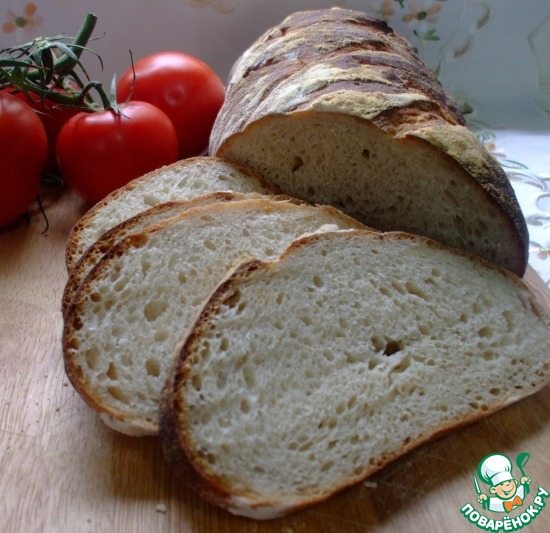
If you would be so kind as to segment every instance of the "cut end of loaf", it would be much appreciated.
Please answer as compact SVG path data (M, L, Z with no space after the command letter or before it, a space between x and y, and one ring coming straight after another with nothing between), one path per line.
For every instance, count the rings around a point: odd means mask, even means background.
M284 116L269 116L249 126L245 131L228 138L218 152L246 163L260 171L285 192L311 202L333 205L367 225L383 231L403 231L428 237L452 247L472 253L522 276L526 268L528 240L523 218L513 216L515 199L512 191L506 198L511 207L508 212L462 168L452 156L436 150L425 138L413 137L393 138L369 122L353 116L330 112L302 112ZM491 180L487 159L478 158L476 167L480 172L487 171L486 179ZM477 143L470 132L465 132L464 138Z

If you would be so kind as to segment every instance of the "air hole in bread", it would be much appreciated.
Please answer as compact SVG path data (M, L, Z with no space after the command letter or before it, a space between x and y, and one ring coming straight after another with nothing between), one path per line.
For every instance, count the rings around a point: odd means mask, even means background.
M419 287L414 283L411 281L407 281L405 285L406 290L410 294L415 295L423 299L428 300L428 296L424 290Z
M240 403L240 409L242 413L246 414L250 412L251 408L251 406L249 400L245 398L243 398Z
M322 288L325 284L325 283L322 277L318 275L315 275L313 278L313 282L316 288Z
M303 165L304 163L301 157L297 156L295 156L293 161L292 168L292 172L294 173L300 169Z
M401 340L389 339L385 337L374 336L370 339L376 352L381 353L386 356L390 356L402 350L404 346Z
M212 465L216 464L217 460L216 456L215 455L211 453L206 453L208 454L200 454L204 456L207 462L211 465Z
M226 351L229 347L229 340L225 337L223 337L220 342L220 344L219 346L222 351Z
M344 353L346 358L346 363L351 364L359 362L363 360L363 358L360 354L356 354L349 352L345 351Z
M241 297L241 294L239 290L234 290L233 292L224 299L223 304L229 307L234 307L239 301Z
M155 342L162 342L169 338L170 334L169 330L164 329L160 329L154 333L154 338Z
M389 297L391 297L392 294L389 288L383 286L378 288L379 292L384 296ZM400 290L399 292L401 292Z
M89 368L93 370L97 369L98 367L99 355L99 351L97 347L93 346L86 350L85 357L86 363Z
M403 349L403 343L399 340L388 340L384 349L384 355L390 356L391 355L395 354Z
M362 155L366 160L370 159L371 155L370 150L366 148L362 150Z
M112 387L107 387L107 391L114 399L126 404L129 404L129 400L128 396L124 393L120 387L114 386L110 386Z
M466 226L463 218L458 215L454 215L453 218L453 224L455 229L460 237L464 240L466 239L467 233Z
M72 338L69 343L70 348L77 350L79 349L80 345L78 339L74 338Z
M460 207L460 203L454 195L449 189L444 189L443 193L448 200L452 203L455 208Z
M118 292L122 291L126 286L126 279L119 279L113 286L114 290Z
M143 198L143 203L148 206L152 207L156 205L159 201L158 197L151 195L144 195Z
M482 355L483 359L488 361L489 360L493 360L495 357L495 352L491 350L487 350L482 353Z
M256 377L254 373L250 367L245 367L243 370L243 376L245 383L248 388L252 388L256 383Z
M161 366L159 360L156 358L148 358L145 364L146 370L148 375L155 377L158 377L160 374L160 370Z
M106 375L112 380L115 381L118 379L118 374L116 365L112 362L109 365Z
M393 372L396 373L401 373L405 371L410 367L411 363L411 358L408 356L402 358L400 362L393 368ZM387 355L389 354L384 354Z
M168 306L167 302L159 300L154 300L147 303L144 308L144 315L146 319L150 322L157 320L166 310Z
M375 358L371 358L368 362L368 369L370 370L374 370L380 363L380 361Z
M195 390L200 391L202 387L202 380L200 375L198 374L194 374L191 379L191 381L192 385Z
M488 326L484 326L478 330L478 335L483 338L488 338L492 337L493 333L493 329L492 328Z
M99 302L102 300L102 296L101 293L95 292L91 294L90 293L90 297L91 301L95 302Z
M391 284L393 289L394 289L398 292L403 295L407 292L405 288L398 282L394 280ZM389 291L388 290L388 295L390 295Z
M341 415L346 411L346 404L342 402L336 406L336 414Z
M216 249L216 244L210 240L208 239L203 242L205 247L213 251L217 250Z
M151 262L144 257L143 257L141 261L141 265L143 277L144 275L145 277L151 268Z
M428 325L422 324L421 323L418 327L419 331L422 335L429 335L431 331L431 329Z
M515 328L515 322L516 322L514 313L511 311L506 311L502 312L502 317L503 317L505 321L507 326L507 330L510 332L514 330Z

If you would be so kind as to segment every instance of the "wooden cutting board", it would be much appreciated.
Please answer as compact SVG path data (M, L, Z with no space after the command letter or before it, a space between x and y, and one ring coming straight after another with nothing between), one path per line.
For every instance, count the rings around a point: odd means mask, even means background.
M64 373L60 343L62 323L60 301L66 277L63 251L70 228L86 208L69 192L48 193L45 200L50 227L44 234L44 221L38 212L32 212L31 223L0 232L0 529L1 533L66 532L270 532L293 533L320 532L354 532L479 531L459 510L469 502L479 511L473 481L478 462L487 454L499 452L514 458L523 451L531 454L525 473L531 476L533 489L524 506L511 513L512 519L528 506L540 485L550 492L550 387L490 417L422 447L395 462L363 484L350 489L324 503L281 520L257 522L233 516L200 500L169 471L156 438L131 438L115 433L103 426L70 385ZM522 529L527 532L550 531L550 504ZM550 291L531 270L525 279L537 289L541 302L550 309ZM502 515L485 511L488 517L502 520Z

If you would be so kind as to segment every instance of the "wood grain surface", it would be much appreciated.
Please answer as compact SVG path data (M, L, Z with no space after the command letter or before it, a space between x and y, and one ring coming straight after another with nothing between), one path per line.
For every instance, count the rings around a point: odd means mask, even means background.
M415 450L360 485L350 489L313 508L279 520L262 523L234 516L203 502L169 471L156 438L129 438L107 429L73 390L64 373L60 341L62 324L60 301L66 277L64 249L69 230L86 208L72 193L60 191L46 194L45 201L50 227L44 234L44 218L35 210L28 225L22 224L0 232L0 532L5 533L62 532L269 532L292 533L321 532L456 532L481 531L459 512L466 502L478 506L472 478L479 462L487 454L499 452L514 457L526 450L531 456L525 470L532 479L532 486L550 489L550 387L483 420ZM533 533L550 531L550 503L522 530ZM541 301L550 309L550 295L540 279L531 270L526 279L537 288ZM503 516L486 511L486 515L497 520ZM510 515L519 516L519 508Z

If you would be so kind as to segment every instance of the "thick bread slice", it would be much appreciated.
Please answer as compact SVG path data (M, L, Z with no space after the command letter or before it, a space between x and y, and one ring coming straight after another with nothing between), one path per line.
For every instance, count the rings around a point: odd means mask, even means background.
M133 181L112 193L94 206L75 224L68 238L66 249L66 263L68 272L75 266L77 261L88 248L107 231L127 219L160 203L184 200L188 200L200 195L218 192L234 192L272 194L276 192L275 187L267 182L255 171L243 165L220 158L212 157L196 157L180 161L171 165L163 167Z
M520 278L480 260L408 234L353 231L318 234L298 240L277 262L250 261L237 268L217 289L197 319L174 362L163 394L160 433L168 459L204 497L234 513L261 519L274 518L320 501L368 476L392 460L441 433L479 418L536 391L548 382L550 319Z
M65 314L76 292L87 275L99 261L113 246L129 235L141 232L147 228L177 215L191 208L216 202L240 200L262 196L257 193L239 193L219 192L199 196L191 200L161 203L124 221L107 231L93 244L84 252L70 271L64 290L62 300L62 313Z
M527 264L528 248L527 227L513 190L502 168L468 129L459 110L446 94L436 76L423 62L415 50L384 23L357 12L341 8L295 13L260 37L242 56L233 67L224 104L218 116L211 135L210 153L233 159L254 167L287 194L313 202L334 205L368 225L385 231L401 230L430 237L451 246L471 252L523 276Z
M108 251L87 276L74 296L65 318L63 346L66 371L72 383L89 405L101 413L101 418L114 429L132 435L155 434L158 429L157 415L160 395L176 345L183 337L203 303L232 266L243 257L275 258L295 239L305 233L321 230L325 227L346 229L364 226L330 207L312 207L301 202L257 199L229 202L220 202L190 209L178 216L126 238Z

